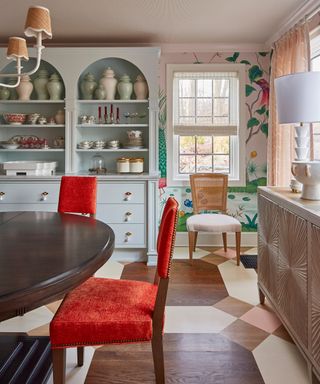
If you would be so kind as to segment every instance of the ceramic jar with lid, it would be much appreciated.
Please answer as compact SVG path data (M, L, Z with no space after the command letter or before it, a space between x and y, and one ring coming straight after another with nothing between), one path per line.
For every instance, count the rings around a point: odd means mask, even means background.
M38 72L38 76L35 78L34 83L34 87L37 97L38 100L45 100L49 99L49 93L47 87L47 85L49 81L49 74L47 70L45 69L40 69Z
M144 159L142 158L130 158L129 163L130 174L131 173L143 173L144 161Z
M135 83L134 84L134 92L136 96L136 99L141 100L147 99L148 95L148 86L146 81L143 75L141 74L139 74L136 79Z
M121 76L120 80L117 87L119 95L121 100L130 100L133 90L133 86L130 78L127 74L123 74L125 75Z
M63 84L58 74L57 73L53 73L50 77L50 79L48 83L47 84L47 88L50 96L50 100L60 100L62 99L63 89Z
M30 100L30 97L33 90L33 85L30 79L30 76L26 75L22 75L21 78L20 84L18 85L16 89L18 94L19 100Z
M88 72L84 77L82 81L81 82L80 87L82 99L86 100L90 100L93 99L93 95L97 87L97 83L95 79L94 75Z
M99 84L99 85L96 89L94 93L94 98L97 100L105 100L106 96L106 94L105 89L103 84Z
M130 165L129 158L118 158L117 161L117 172L120 173L129 173L130 171Z
M16 87L8 89L10 90L10 98L8 99L12 100L16 100L18 99L18 95L17 92ZM8 82L8 84L13 85L15 85L17 81L17 79L15 78L10 78Z
M103 85L105 92L105 99L108 100L114 100L115 98L117 86L117 79L115 78L115 74L111 67L109 67L103 72L103 76L100 80L100 84Z
M5 87L0 87L0 100L8 100L10 96L10 92L9 88Z

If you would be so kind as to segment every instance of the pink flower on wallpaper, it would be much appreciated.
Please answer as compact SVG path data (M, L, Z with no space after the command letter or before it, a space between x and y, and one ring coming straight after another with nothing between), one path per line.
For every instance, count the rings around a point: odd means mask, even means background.
M262 92L262 96L260 102L260 106L266 105L267 106L268 106L269 100L269 82L264 79L260 79L255 81L255 83L261 88Z

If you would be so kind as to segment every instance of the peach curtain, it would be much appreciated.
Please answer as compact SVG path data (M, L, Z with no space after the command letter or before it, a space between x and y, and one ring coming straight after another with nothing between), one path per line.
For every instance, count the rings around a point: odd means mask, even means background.
M310 56L310 47L308 22L295 27L287 33L275 43L271 63L270 90L270 105L269 103L270 115L268 145L268 185L277 186L288 186L291 178L291 163L294 158L294 128L290 125L279 125L277 121L277 116L274 86L274 79L281 76L298 72L304 72L309 70Z

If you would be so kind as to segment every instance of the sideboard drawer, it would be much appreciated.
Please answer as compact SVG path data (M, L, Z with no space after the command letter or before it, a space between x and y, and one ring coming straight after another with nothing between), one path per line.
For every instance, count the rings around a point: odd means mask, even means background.
M144 204L97 204L97 216L96 214L97 219L101 220L108 224L113 223L139 223L143 224L145 221L145 208Z
M15 204L11 204L1 203L0 206L0 212L24 211L39 211L56 212L57 210L57 204L45 204L47 203L41 204L33 204L27 203Z
M97 200L98 203L129 204L144 203L145 199L145 183L99 183L98 187Z
M8 183L4 184L0 184L0 204L13 204L28 203L32 204L36 203L43 204L57 204L59 196L60 183L47 183L49 184L41 183Z
M115 234L115 243L116 247L124 247L128 248L133 247L145 247L145 237L146 239L145 232L145 224L109 224L113 230Z

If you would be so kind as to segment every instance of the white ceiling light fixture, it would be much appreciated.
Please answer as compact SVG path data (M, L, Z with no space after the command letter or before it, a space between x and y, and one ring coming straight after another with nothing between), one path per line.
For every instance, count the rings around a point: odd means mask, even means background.
M17 80L15 84L0 83L0 86L5 87L12 88L16 87L20 84L21 76L27 75L31 75L36 72L39 68L41 60L41 54L43 49L45 48L42 44L42 40L49 38L50 40L52 37L51 22L49 9L41 6L31 6L28 11L25 26L25 30L24 32L27 37L36 37L36 42L35 47L37 54L35 67L31 71L23 73L22 68L21 61L24 60L28 61L29 59L27 47L25 39L20 37L10 37L9 39L7 51L7 58L10 60L16 60L17 63L16 68L17 69L16 73L4 74L0 74L0 78L13 77L17 77Z

